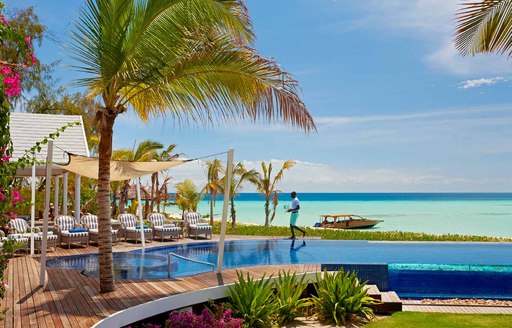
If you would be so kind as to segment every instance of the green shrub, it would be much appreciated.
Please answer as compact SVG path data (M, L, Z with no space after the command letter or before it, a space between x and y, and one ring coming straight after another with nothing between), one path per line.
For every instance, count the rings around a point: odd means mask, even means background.
M234 285L229 287L228 294L233 311L234 316L242 318L246 326L253 328L256 327L269 327L275 317L276 307L273 295L273 281L264 277L260 280L254 280L247 273L247 278L244 279L243 273L237 271L238 280Z
M365 287L367 282L360 283L355 272L344 272L343 269L333 273L329 273L325 270L322 278L322 273L317 273L317 282L314 284L317 295L312 297L312 301L315 307L316 313L320 321L328 323L333 323L337 325L344 324L357 316L372 320L374 316L373 311L370 306L378 301L368 295Z
M301 315L303 308L311 305L310 298L301 298L303 291L308 287L309 280L306 280L304 275L299 279L294 272L292 275L289 271L282 274L280 271L275 283L275 292L277 307L277 321L280 326L292 322L297 317Z

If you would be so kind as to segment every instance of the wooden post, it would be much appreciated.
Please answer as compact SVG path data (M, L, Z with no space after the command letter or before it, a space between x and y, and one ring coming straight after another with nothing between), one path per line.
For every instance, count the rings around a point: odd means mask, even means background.
M45 207L43 219L43 230L41 244L41 256L40 279L40 286L44 286L46 265L47 235L48 237L48 223L50 207L49 205L50 201L51 178L52 172L53 143L53 139L49 139L48 142L47 158L46 165L46 174L45 197Z

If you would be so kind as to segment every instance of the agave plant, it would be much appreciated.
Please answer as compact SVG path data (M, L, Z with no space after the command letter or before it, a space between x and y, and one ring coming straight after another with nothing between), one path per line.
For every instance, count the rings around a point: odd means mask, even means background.
M265 279L265 275L259 280L255 280L247 274L245 279L243 273L237 271L238 280L233 286L228 288L228 296L232 305L233 313L236 317L242 318L247 327L270 327L276 311L276 305L273 296L273 282L269 279Z
M284 325L293 321L294 319L302 314L302 309L312 304L309 298L301 298L303 291L308 287L309 280L306 280L304 275L299 279L294 272L292 275L289 271L281 273L280 271L275 283L275 289L277 308L277 321L280 326Z
M341 269L333 273L329 273L325 269L322 277L321 273L317 273L317 282L314 284L317 295L312 297L312 302L315 306L316 314L322 322L333 323L337 325L344 324L357 316L370 320L375 317L371 306L379 301L369 296L365 288L367 282L360 283L358 278L356 272L345 272Z

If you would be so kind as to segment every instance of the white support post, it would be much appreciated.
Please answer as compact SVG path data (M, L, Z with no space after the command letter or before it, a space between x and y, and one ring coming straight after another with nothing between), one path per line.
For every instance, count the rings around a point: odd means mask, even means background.
M56 218L59 214L59 177L57 176L56 175L54 179L55 184L54 189L54 218Z
M75 180L75 220L77 224L80 223L80 201L81 197L80 193L81 189L81 176L77 174L76 173Z
M234 154L234 149L232 148L228 150L227 161L227 169L225 186L224 190L225 190L223 197L224 197L223 207L221 228L219 245L219 249L216 269L219 274L222 270L222 266L224 253L224 247L226 230L227 222L227 217L229 202L232 177L233 166Z
M137 205L139 217L139 221L141 237L142 248L145 248L145 240L144 227L143 216L141 199L140 186L140 178L136 178L136 183L137 197L138 207Z
M36 168L35 163L32 167L31 189L31 231L30 250L30 254L33 255L34 253L34 233L33 233L35 225L35 200L36 178Z
M67 215L68 207L68 174L66 171L63 176L63 194L62 213L63 215Z
M41 256L40 279L40 286L44 286L45 278L47 241L48 231L48 224L50 205L49 207L50 199L52 167L53 147L53 140L49 138L48 143L47 157L46 168L46 174L45 197L45 207L43 219L43 230L41 244Z

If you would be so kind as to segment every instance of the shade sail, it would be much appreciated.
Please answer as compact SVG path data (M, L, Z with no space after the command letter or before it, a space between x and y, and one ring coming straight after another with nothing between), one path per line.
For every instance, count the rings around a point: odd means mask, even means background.
M190 161L192 160L174 160L170 161L139 162L129 161L110 161L110 181L122 181L147 175L168 169ZM98 180L98 169L99 159L97 158L87 157L73 154L69 154L70 159L68 164L57 166L67 171L86 177Z

